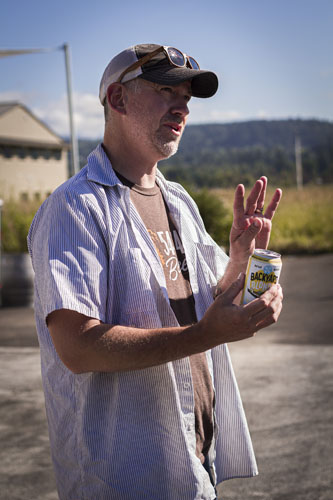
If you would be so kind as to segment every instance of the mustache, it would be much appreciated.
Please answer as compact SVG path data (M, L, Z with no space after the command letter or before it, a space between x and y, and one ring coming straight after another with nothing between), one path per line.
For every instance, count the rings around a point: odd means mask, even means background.
M164 117L163 116L162 124L165 123L171 123L169 122L175 123L179 125L183 125L183 119L180 117L176 117L172 115L168 115Z

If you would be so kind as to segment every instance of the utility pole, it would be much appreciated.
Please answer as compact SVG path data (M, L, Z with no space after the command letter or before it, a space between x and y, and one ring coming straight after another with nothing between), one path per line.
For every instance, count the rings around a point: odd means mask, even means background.
M296 173L296 181L297 189L300 190L303 188L303 179L302 158L302 152L301 141L299 136L295 136L295 153Z

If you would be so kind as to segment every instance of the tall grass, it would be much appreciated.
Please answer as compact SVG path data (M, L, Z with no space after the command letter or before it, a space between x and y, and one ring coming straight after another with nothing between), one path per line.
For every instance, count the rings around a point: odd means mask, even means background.
M284 253L310 253L333 252L333 186L312 186L304 188L300 191L293 189L286 189L283 195L282 201L274 220L271 242L270 246Z
M333 185L325 186L307 186L299 191L294 188L287 188L283 190L283 196L278 210L273 221L273 229L269 246L271 250L277 251L283 254L289 254L333 252ZM2 247L4 252L27 252L26 238L31 222L39 204L35 202L17 202L11 201L4 204L2 222ZM234 193L234 189L219 189L212 192L224 203L220 208L216 204L216 200L205 190L198 193L192 193L198 204L208 229L217 242L227 247L229 233L232 217L232 209ZM270 190L267 195L267 201L271 198L273 190Z
M273 228L269 248L284 254L289 253L299 254L302 253L314 253L333 252L333 185L325 186L307 186L300 190L293 188L287 188L283 190L282 200L273 220ZM215 193L222 199L230 211L232 209L234 190L229 189L227 190L215 190ZM273 190L269 190L267 197L268 201L272 195Z

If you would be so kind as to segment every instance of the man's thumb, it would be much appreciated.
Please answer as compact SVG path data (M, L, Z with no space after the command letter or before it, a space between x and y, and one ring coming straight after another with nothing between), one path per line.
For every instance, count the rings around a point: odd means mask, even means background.
M223 294L222 292L222 297L221 297L225 304L226 303L232 303L233 301L242 290L244 286L245 276L246 275L242 272L241 272L238 277L228 288Z
M242 240L242 244L247 247L251 245L251 243L256 237L262 228L262 223L260 219L256 218L254 220L249 226L242 234L239 239Z

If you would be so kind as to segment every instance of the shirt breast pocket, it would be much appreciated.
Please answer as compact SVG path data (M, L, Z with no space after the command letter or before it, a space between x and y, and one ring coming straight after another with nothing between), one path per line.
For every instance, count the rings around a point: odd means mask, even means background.
M117 271L115 275L117 285L115 291L118 295L119 311L119 323L128 326L150 328L161 326L156 306L156 294L161 293L158 286L150 264L143 254L140 248L129 248L124 255L116 257L116 267Z

